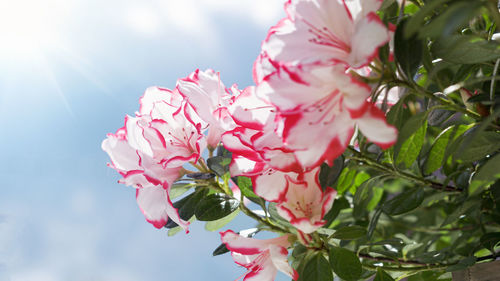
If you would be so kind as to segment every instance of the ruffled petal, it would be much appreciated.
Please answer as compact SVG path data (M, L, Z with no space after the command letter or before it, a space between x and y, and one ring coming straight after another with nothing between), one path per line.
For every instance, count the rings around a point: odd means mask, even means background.
M347 61L350 66L354 68L359 68L369 64L378 53L378 48L389 42L391 37L388 29L387 28L376 14L372 12L356 23L355 30L352 39L352 50Z
M168 194L168 190L160 186L155 186L139 189L136 192L136 196L137 202L147 221L154 225L157 228L162 228L167 222L169 218L179 225L188 233L189 222L182 220L179 216L177 209L174 208Z
M369 110L360 118L355 120L358 126L360 131L366 136L368 140L378 145L384 149L388 148L396 142L397 138L397 129L391 125L387 123L384 113L374 105L371 105Z

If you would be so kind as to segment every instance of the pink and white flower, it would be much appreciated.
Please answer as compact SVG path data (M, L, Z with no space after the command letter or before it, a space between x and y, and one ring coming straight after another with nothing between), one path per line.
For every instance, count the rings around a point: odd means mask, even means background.
M207 141L208 145L213 148L217 147L223 133L234 128L235 124L229 112L229 108L234 99L234 93L238 94L239 90L234 86L230 89L226 89L220 78L220 74L210 69L203 71L197 70L185 78L177 80L177 88L179 92L187 101L192 107L199 117L205 122L209 128L208 132Z
M287 259L288 255L287 247L291 246L288 240L289 235L286 235L271 239L261 240L245 237L237 234L230 230L221 233L221 240L231 252L233 258L236 263L244 267L248 270L245 274L244 281L274 281L278 270L286 274L294 280L298 280L298 274L289 264Z
M141 112L135 117L126 116L125 125L114 134L109 134L102 144L102 148L111 158L110 166L119 172L123 177L120 182L137 188L137 201L147 220L158 228L162 227L167 221L169 217L175 222L186 230L189 223L182 220L173 206L169 198L170 185L181 176L182 167L185 163L198 161L200 155L206 144L205 137L201 132L201 124L194 121L188 106L180 101L177 93L165 89L149 88L141 100Z
M320 168L316 169L302 175L296 180L290 179L287 181L286 194L284 200L276 205L277 210L280 215L287 220L299 230L306 234L311 233L322 226L327 222L322 219L331 208L334 200L337 193L335 189L328 186L324 192L319 183L318 177Z
M397 136L396 129L386 123L384 113L367 101L370 96L371 91L370 87L346 73L344 67L337 65L331 66L306 66L290 68L286 71L279 70L268 76L259 85L256 91L258 96L270 100L278 109L281 124L277 132L283 139L286 148L293 151L297 160L305 170L309 170L326 161L330 163L343 152L348 145L356 127L371 141L384 148L391 146L396 140Z
M232 176L246 176L252 179L254 190L256 194L269 201L279 201L283 194L286 184L286 177L296 177L296 172L301 172L302 170L298 164L292 151L285 148L282 140L275 132L275 128L276 108L268 102L257 97L254 92L254 87L249 87L242 92L236 99L231 108L231 112L235 121L239 126L223 135L222 141L226 149L232 152L233 159L230 165L230 171Z
M284 5L288 16L283 19L275 26L271 28L262 46L262 56L267 57L281 65L323 64L340 63L344 64L348 67L358 68L369 64L377 54L379 47L390 41L390 35L388 30L376 13L383 1L381 0L290 0ZM261 64L258 59L255 68L266 68L271 65ZM258 69L256 73L267 72Z

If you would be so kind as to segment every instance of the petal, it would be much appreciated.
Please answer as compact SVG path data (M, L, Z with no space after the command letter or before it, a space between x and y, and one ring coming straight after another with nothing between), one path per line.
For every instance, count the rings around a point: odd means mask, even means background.
M155 186L153 187L144 188L136 190L136 196L137 202L147 221L154 225L157 228L162 228L170 218L180 226L187 232L189 223L180 218L177 209L174 208L168 194L167 190L160 186Z
M366 136L369 141L373 142L379 146L384 149L388 148L396 142L397 138L397 132L396 128L388 124L385 117L384 113L374 105L371 105L368 111L360 118L355 120L358 126L360 131Z
M288 252L286 248L281 247L273 245L272 244L269 248L270 253L270 257L273 264L278 270L284 273L290 277L294 280L298 280L298 275L297 271L290 266L288 262Z
M352 40L352 50L348 59L348 64L355 68L359 68L370 63L377 54L378 48L390 41L390 34L387 28L376 14L372 12L365 17L363 17L360 21L356 22L355 31Z
M115 134L108 134L107 138L103 141L101 147L109 156L111 160L113 168L114 168L120 171L125 171L141 169L139 165L139 157L136 152L128 143L125 137L125 128L117 130L119 131Z
M243 280L244 281L274 281L277 273L277 269L270 260L268 257L267 259L265 259L264 263L260 264L260 268L257 270L253 270L247 274Z
M331 162L343 152L347 146L352 136L354 123L347 112L340 113L336 115L326 118L322 112L314 111L309 113L290 115L285 117L284 132L283 131L286 147L294 151L297 159L304 168L311 168L319 166L323 162L327 161ZM328 122L322 121L322 119L328 119Z
M230 112L235 122L239 125L249 129L260 130L268 123L274 119L274 113L275 109L274 106L264 99L258 97L255 93L255 87L248 87L237 97L229 109Z
M268 201L277 202L283 199L286 193L287 189L287 175L293 173L286 173L278 171L272 171L268 172L264 172L264 174L258 175L253 178L253 182L254 192L259 196L263 198Z
M345 61L348 55L350 38L353 30L353 22L346 7L339 1L328 1L324 0L314 1L300 1L296 0L288 3L286 7L289 19L280 22L279 26L271 28L268 37L264 42L262 47L263 51L267 53L271 59L284 62L314 63L320 61Z
M258 239L244 237L235 233L231 229L224 232L220 232L222 241L230 251L238 253L245 255L253 255L258 254L266 250L268 246L272 244L284 247L288 247L290 243L288 241L288 235L281 236L276 238L262 240Z
M290 209L286 206L282 205L277 205L278 214L287 220L295 227L301 231L308 234L313 232L324 225L326 222L321 220L317 221L312 221L306 217L298 216Z
M140 109L139 111L141 115L151 115L153 108L157 107L159 104L168 105L171 107L177 107L181 104L183 97L175 90L173 91L168 89L157 87L150 87L146 89L146 90L143 96L140 100Z

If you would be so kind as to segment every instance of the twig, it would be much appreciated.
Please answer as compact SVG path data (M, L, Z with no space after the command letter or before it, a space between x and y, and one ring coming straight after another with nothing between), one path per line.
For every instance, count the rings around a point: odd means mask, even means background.
M444 191L457 192L461 192L462 190L458 188L451 186L445 185L422 178L412 174L397 170L390 166L379 163L370 158L367 157L353 148L348 146L347 150L348 150L355 155L349 158L355 160L375 169L385 172L399 178L401 178L424 185L437 190Z

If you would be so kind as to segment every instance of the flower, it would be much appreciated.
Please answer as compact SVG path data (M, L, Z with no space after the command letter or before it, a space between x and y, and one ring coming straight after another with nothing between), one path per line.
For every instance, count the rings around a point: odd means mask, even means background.
M240 92L235 85L230 89L226 89L220 78L220 74L210 69L203 71L196 70L187 77L177 81L177 89L192 107L198 116L209 126L207 141L209 147L216 148L221 139L221 135L235 126L234 122L229 112L228 108L233 103L234 95Z
M286 194L282 202L278 203L276 207L279 214L297 228L304 233L311 233L326 223L323 219L324 215L331 209L334 200L337 193L335 189L328 187L323 191L319 183L318 178L320 169L319 167L314 170L300 175L297 180L289 179L287 180Z
M281 20L276 26L272 27L262 45L262 56L268 57L273 61L283 65L342 63L349 67L358 68L369 64L376 55L379 47L390 41L390 35L388 29L375 13L382 4L382 0L290 0L284 5L288 16ZM258 73L268 66L260 64L258 60L255 66L258 69L253 71Z
M181 176L182 166L189 162L197 162L206 144L205 137L201 131L201 124L194 122L195 118L187 104L180 99L180 95L174 91L154 87L147 89L141 101L141 109L136 117L126 116L125 125L114 134L109 134L102 144L102 148L111 158L110 166L119 172L123 177L119 182L137 188L137 201L148 222L159 228L164 226L169 217L175 222L186 230L189 223L182 220L173 206L169 198L169 191L173 182Z
M326 161L332 164L334 159L343 153L350 141L356 126L371 141L384 148L391 146L397 139L397 130L386 123L384 114L374 105L367 101L370 96L371 88L347 73L341 65L323 66L310 65L301 67L289 68L285 71L279 70L268 76L258 85L256 92L258 96L268 100L278 108L279 126L278 135L282 137L286 148L294 152L296 159L305 170L311 170Z
M233 258L236 263L248 269L245 275L244 281L270 281L274 280L278 270L286 274L294 280L298 280L298 274L288 263L287 259L288 253L287 248L291 243L288 241L289 235L286 235L271 239L261 240L245 237L237 234L230 230L221 233L221 240L231 252Z
M222 141L226 149L232 152L232 161L230 165L230 171L232 176L246 176L251 178L255 193L268 201L277 201L282 197L286 184L286 177L296 177L295 172L301 172L302 170L298 164L292 151L285 148L282 140L275 132L274 123L276 109L268 102L257 97L254 92L255 87L249 87L242 92L236 99L230 109L234 119L238 126L234 129L223 134Z

